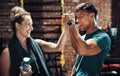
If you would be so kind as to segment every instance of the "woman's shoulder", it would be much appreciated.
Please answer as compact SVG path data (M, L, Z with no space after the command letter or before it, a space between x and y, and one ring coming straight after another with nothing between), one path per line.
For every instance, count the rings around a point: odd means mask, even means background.
M1 54L1 57L5 57L9 55L9 48L7 47L5 48L4 48Z
M8 76L9 72L10 61L9 56L9 51L8 47L4 49L0 57L0 68L2 72L1 71L2 75Z

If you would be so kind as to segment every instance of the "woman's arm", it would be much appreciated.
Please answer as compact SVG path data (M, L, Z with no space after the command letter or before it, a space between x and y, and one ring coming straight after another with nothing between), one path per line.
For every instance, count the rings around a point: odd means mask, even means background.
M58 41L57 42L57 43L48 42L38 39L36 40L40 45L44 51L49 52L53 52L62 51L64 47L67 40L67 39L69 32L69 27L67 23L69 20L69 18L65 16L63 16L63 22L64 28L62 33Z
M5 48L2 53L0 58L0 62L1 72L1 76L9 76L9 69L10 65L9 52L8 48Z
M36 40L40 45L45 52L52 52L61 51L64 47L66 42L69 29L67 28L66 30L65 28L61 35L58 41L57 42L57 43L48 42L40 39L36 39Z

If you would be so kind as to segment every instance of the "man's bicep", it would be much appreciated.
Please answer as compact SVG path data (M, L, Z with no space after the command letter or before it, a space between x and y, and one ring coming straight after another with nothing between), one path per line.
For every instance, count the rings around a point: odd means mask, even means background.
M99 53L100 53L101 50L97 43L94 39L88 39L86 42L88 47L87 50L88 50L88 54L91 55L95 55Z

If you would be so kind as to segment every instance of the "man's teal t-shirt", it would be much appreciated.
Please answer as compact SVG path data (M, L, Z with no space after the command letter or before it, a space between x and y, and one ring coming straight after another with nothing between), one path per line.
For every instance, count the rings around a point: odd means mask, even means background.
M76 76L100 76L102 65L104 62L105 58L107 54L110 50L111 41L109 35L107 33L100 29L97 30L90 34L87 34L83 36L84 38L84 40L93 39L95 40L99 47L100 47L101 51L99 54L91 56L81 56L77 54L76 57L75 69L74 69L76 73Z

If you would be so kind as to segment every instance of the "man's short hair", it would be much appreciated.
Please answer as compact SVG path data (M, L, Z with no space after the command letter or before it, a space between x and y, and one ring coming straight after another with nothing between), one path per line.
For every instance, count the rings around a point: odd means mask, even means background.
M89 2L84 2L86 3L82 3L77 6L76 5L75 12L77 12L81 10L85 11L86 12L93 12L95 14L95 18L98 12L97 8L91 3Z

